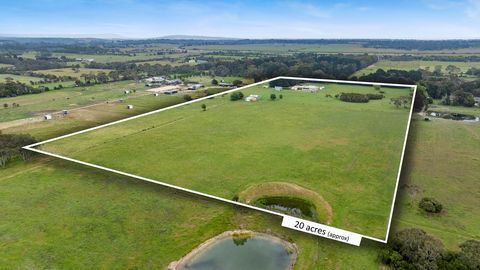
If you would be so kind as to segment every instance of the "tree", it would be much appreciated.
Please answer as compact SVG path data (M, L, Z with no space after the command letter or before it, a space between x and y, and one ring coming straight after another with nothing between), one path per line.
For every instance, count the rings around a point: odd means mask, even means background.
M425 233L423 230L413 228L411 229L406 229L395 234L392 238L390 242L379 255L379 259L383 262L391 266L395 269L438 269L437 263L441 260L444 249L443 245L440 241Z
M107 83L109 78L107 74L104 72L99 72L97 75L97 80L101 83Z
M273 102L274 101L276 100L276 96L273 92L270 96L270 98Z
M238 80L235 80L231 83L235 86L237 86L237 87L242 85L244 83L242 81L237 79Z
M3 106L5 109L8 108L8 104L6 103L4 103Z
M34 138L29 135L25 134L0 134L0 167L5 167L8 160L16 156L20 156L24 161L29 159L33 152L21 148L24 146L37 142Z
M214 85L218 85L218 81L216 79L212 79L211 84Z
M185 101L189 101L193 99L190 95L186 94L183 96L183 98Z
M203 111L206 111L207 107L206 104L202 104L201 107Z
M242 100L244 96L244 94L242 92L238 91L234 92L230 95L231 102L232 101Z
M283 95L281 93L279 96L279 99L283 99Z

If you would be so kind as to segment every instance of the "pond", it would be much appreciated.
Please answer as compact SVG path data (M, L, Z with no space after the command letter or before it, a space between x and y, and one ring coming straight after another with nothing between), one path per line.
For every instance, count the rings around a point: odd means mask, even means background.
M477 116L465 114L457 113L442 112L428 111L428 116L430 116L440 118L453 120L460 121L475 122L479 122L480 120L480 118Z
M220 269L239 270L248 269L253 270L257 269L268 270L274 270L291 269L296 258L296 254L293 249L288 246L292 244L272 236L267 236L254 234L254 235L240 239L231 235L217 239L205 247L201 248L191 256L187 255L182 261L178 263L176 269L189 270L203 270Z
M255 205L261 207L272 210L276 210L283 213L302 218L317 220L316 207L309 201L301 198L285 196L266 196L258 199L254 202Z

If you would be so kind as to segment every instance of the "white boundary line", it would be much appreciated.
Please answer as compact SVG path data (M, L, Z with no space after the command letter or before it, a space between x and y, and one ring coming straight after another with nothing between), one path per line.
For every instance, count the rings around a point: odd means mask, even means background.
M321 79L297 77L280 76L245 86L229 90L171 106L130 117L105 124L64 135L22 147L24 149L72 162L91 167L103 170L149 182L171 188L232 204L252 209L281 217L291 217L288 215L247 204L196 191L148 178L113 169L67 157L52 153L34 148L41 145L69 137L103 128L124 122L182 106L208 99L255 86L279 79L285 79L345 84L370 85L377 85L391 87L412 88L414 89L407 126L397 177L390 213L386 236L385 239L381 239L361 234L362 237L378 242L387 243L391 225L396 197L400 178L404 155L410 126L417 86L413 85L386 83L356 81Z

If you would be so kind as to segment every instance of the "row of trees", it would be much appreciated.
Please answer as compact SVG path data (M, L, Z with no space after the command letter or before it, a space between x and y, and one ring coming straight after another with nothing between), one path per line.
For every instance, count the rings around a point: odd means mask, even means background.
M45 91L43 89L35 88L20 82L11 80L6 80L4 83L0 82L0 98L5 97L12 97L20 95L38 93Z
M252 78L257 81L282 75L291 76L304 76L318 78L330 78L345 79L358 70L372 64L376 61L376 57L367 55L328 55L306 54L294 54L296 55L269 57L265 57L253 59L236 59L235 61L213 58L209 58L208 62L193 66L188 65L174 66L157 64L153 65L148 64L139 64L119 62L111 63L91 63L86 66L89 68L112 69L118 71L122 78L129 79L136 77L161 75L170 74L188 74L205 72L215 76L236 76Z

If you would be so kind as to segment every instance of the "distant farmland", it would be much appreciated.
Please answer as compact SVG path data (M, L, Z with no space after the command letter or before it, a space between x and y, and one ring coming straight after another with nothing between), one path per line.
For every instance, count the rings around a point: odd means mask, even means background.
M467 72L471 67L480 68L480 62L463 62L441 61L398 61L382 60L378 62L363 69L356 72L353 76L359 76L368 74L376 72L379 69L387 70L391 69L404 70L408 70L427 69L431 71L435 71L435 67L440 66L442 72L447 73L446 68L447 66L452 65L457 67L463 72Z

